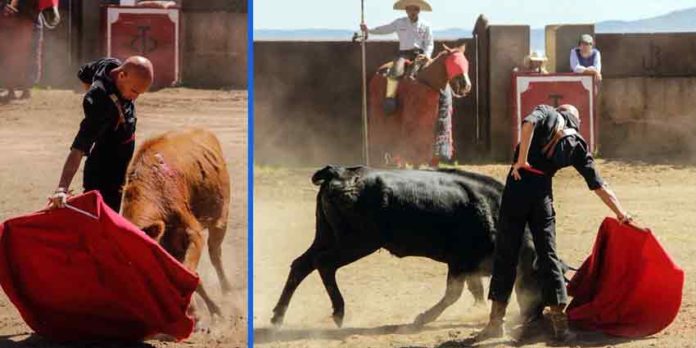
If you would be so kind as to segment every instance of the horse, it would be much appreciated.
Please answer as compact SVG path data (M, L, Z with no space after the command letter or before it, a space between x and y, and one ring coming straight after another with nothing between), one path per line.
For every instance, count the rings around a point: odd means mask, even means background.
M465 57L465 44L452 48L443 45L443 49L436 57L425 64L417 73L414 79L402 78L398 86L396 111L392 113L386 113L383 107L387 81L385 74L389 67L390 62L380 67L370 81L369 116L368 124L369 128L370 154L371 158L384 159L385 165L404 163L416 165L432 163L434 158L435 139L451 147L452 143L451 124L451 98L448 93L457 98L463 97L471 90L471 83L468 74L468 62ZM439 99L448 104L444 106ZM379 165L376 161L373 165Z
M22 90L22 99L30 97L30 88L40 73L40 51L42 46L43 36L42 28L54 29L60 22L61 18L58 9L58 0L18 0L16 6L11 6L10 2L4 3L0 2L0 33L4 37L13 39L0 42L0 88L4 88L8 91L6 97L0 97L0 100L6 102L15 98L15 90ZM35 55L37 60L27 59Z

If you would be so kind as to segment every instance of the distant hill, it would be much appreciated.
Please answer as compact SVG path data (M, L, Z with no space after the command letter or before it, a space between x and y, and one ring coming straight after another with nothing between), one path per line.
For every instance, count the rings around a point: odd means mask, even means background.
M655 17L633 21L603 21L595 24L595 31L599 33L638 33L661 32L696 32L696 7L682 10ZM257 29L254 32L254 40L261 41L281 40L286 41L346 41L352 38L354 30L330 29L305 29L291 30ZM438 39L454 39L471 37L472 29L465 29L449 28L451 29L435 30L433 34ZM531 29L530 43L533 50L544 50L544 28ZM371 40L392 40L394 36L373 36Z

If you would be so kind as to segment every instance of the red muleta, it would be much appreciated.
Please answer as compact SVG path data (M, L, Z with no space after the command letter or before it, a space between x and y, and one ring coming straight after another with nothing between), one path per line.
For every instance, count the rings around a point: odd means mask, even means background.
M85 213L69 209L60 209L40 212L7 220L0 227L0 284L27 324L40 335L50 339L61 341L104 339L117 340L140 340L160 332L181 339L188 337L193 329L193 321L185 313L200 278L187 270L146 234L106 206L97 192L93 191L70 199L69 204Z
M643 337L658 333L669 325L675 318L681 305L684 280L684 272L671 258L663 248L650 230L645 230L626 224L620 224L616 219L606 218L602 223L591 254L571 280L568 286L568 294L574 297L567 310L569 319L575 325L583 329L600 331L611 335L625 337Z

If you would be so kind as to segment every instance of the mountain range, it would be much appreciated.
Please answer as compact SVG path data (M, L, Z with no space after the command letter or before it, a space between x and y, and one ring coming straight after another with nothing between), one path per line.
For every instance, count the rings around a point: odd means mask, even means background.
M696 32L696 7L687 9L671 12L667 14L640 20L630 21L623 21L609 20L595 23L595 33L640 33L663 32ZM352 38L354 30L330 29L305 29L289 30L267 29L255 29L254 34L254 40L259 41L284 40L291 41L346 41ZM438 39L451 39L471 37L471 29L450 28L441 30L434 30L434 36ZM533 50L544 50L544 28L533 28L531 32L530 43ZM371 37L371 40L393 40L392 36Z

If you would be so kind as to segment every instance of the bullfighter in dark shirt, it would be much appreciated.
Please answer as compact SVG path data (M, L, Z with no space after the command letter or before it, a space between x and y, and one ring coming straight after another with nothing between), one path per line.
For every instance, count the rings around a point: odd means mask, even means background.
M596 170L593 157L579 132L580 122L578 110L573 105L562 105L556 109L547 105L540 105L523 120L521 141L515 152L515 161L507 178L500 209L498 239L495 252L493 271L488 298L493 301L488 325L477 335L477 340L504 336L503 327L505 312L514 284L519 251L526 224L528 224L533 236L541 279L543 300L546 306L550 306L550 315L556 340L566 340L572 337L564 310L568 302L561 262L556 252L555 235L555 212L553 206L552 177L561 168L572 166L581 174L589 188L615 213L620 221L627 222L631 220L615 195L607 186Z
M81 163L82 157L87 156L84 168L83 183L85 191L98 190L104 198L105 203L115 211L119 211L121 200L121 188L124 183L128 164L133 154L136 124L135 107L134 103L138 96L148 90L153 80L153 68L151 63L146 57L134 56L122 62L114 58L105 58L83 65L79 71L78 76L87 91L83 100L84 117L72 145L61 175L58 187L50 198L50 207L62 207L68 194L70 184Z

